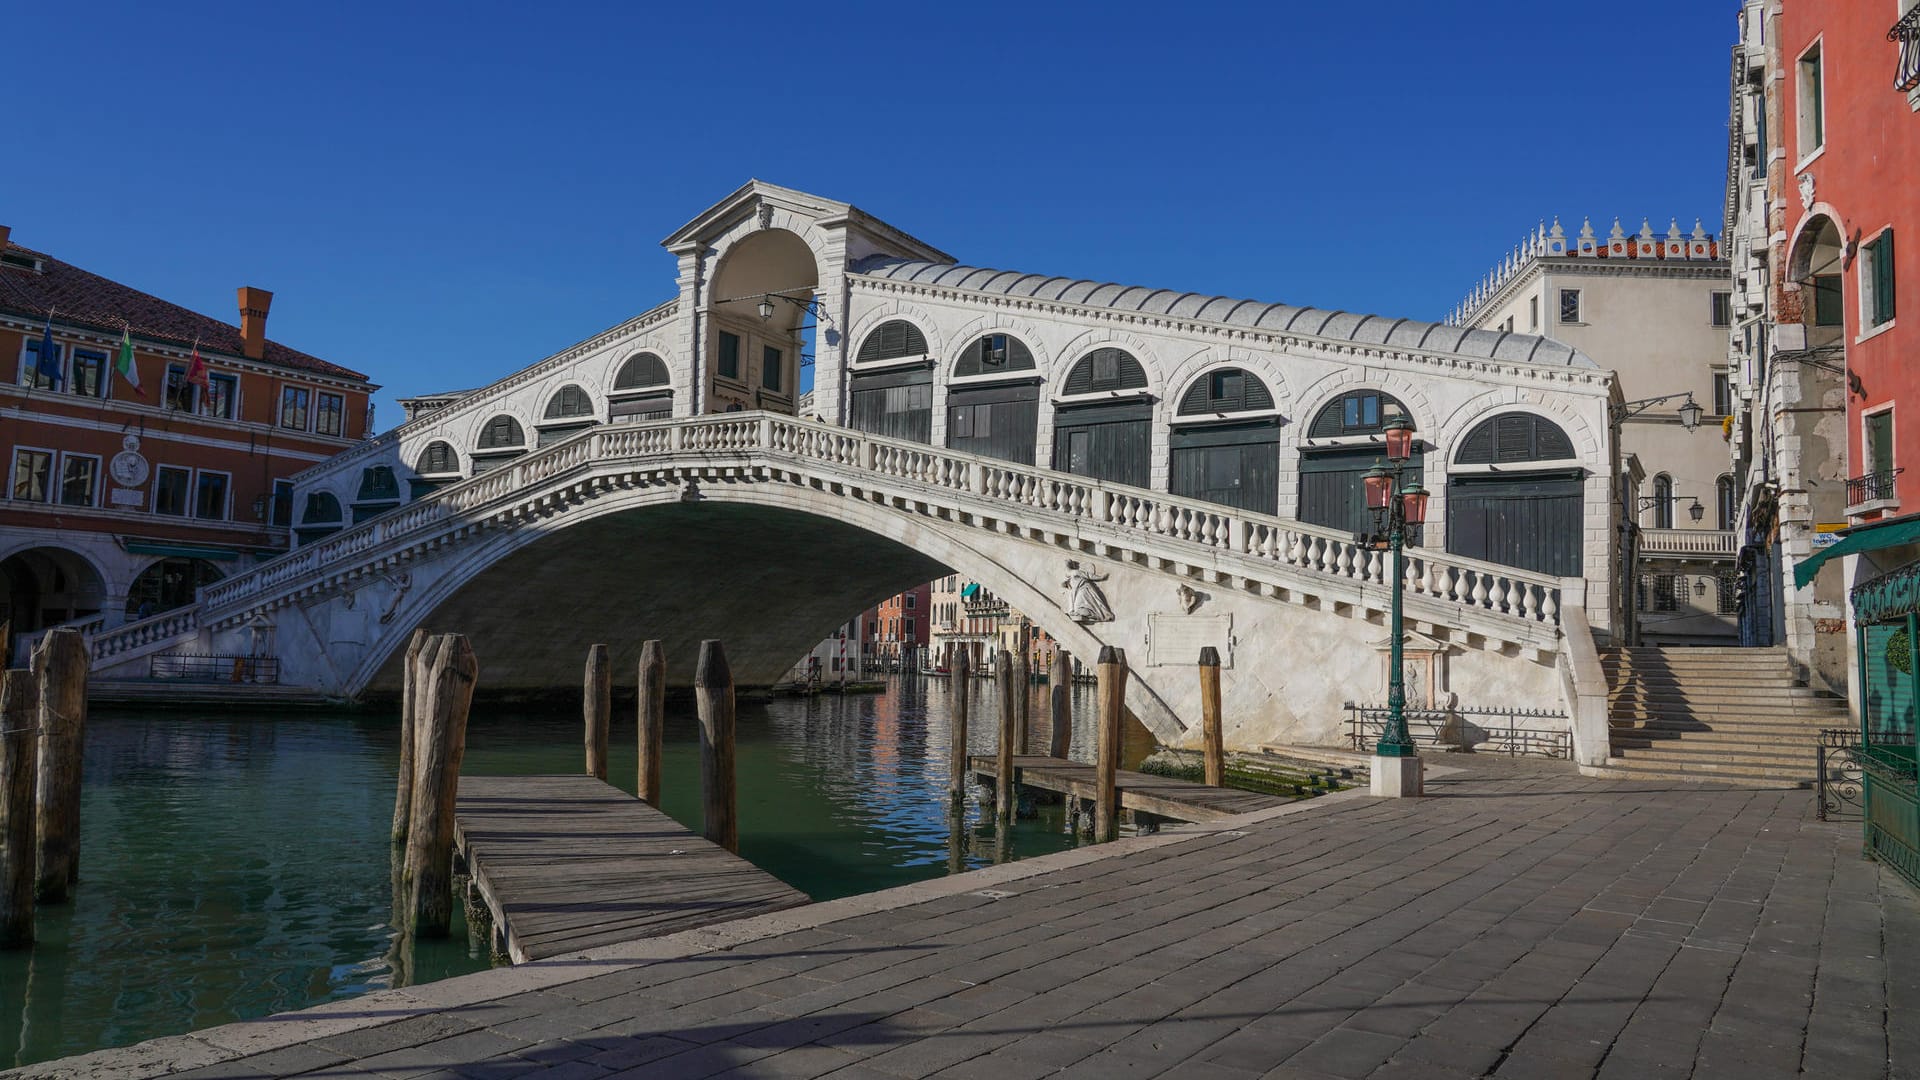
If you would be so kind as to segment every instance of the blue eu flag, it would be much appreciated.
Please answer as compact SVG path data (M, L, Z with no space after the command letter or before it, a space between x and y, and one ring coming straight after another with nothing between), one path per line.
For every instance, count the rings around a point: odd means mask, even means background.
M48 380L52 389L59 389L61 378L61 366L51 332L51 316L49 315L40 341L36 366L37 373Z

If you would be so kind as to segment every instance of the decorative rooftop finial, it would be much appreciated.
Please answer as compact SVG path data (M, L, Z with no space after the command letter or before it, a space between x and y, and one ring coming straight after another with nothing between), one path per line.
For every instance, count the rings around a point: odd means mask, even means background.
M1639 239L1646 240L1652 239L1654 235L1650 225L1650 219L1643 217L1643 224L1638 236Z
M1670 227L1667 236L1668 240L1678 240L1682 238L1677 222L1677 218L1670 219Z
M1609 235L1609 240L1620 240L1625 238L1625 234L1622 228L1620 218L1616 216L1613 223L1611 231Z
M1579 236L1582 240L1590 240L1595 239L1595 233L1592 227L1590 217L1583 217L1583 224Z
M1556 214L1553 219L1553 223L1549 235L1554 238L1563 238L1565 234L1559 218Z
M1691 236L1695 241L1708 239L1708 235L1703 228L1701 219L1697 217Z

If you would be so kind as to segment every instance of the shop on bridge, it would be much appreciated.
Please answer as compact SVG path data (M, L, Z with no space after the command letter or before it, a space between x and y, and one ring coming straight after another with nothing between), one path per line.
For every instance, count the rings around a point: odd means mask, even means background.
M930 444L933 392L933 362L924 333L904 320L891 320L874 329L862 344L849 370L849 426L867 433Z
M1363 474L1384 460L1384 433L1386 422L1398 418L1412 419L1400 401L1376 390L1362 389L1344 393L1321 408L1310 422L1300 459L1298 518L1305 523L1330 527L1351 535L1374 530L1374 513L1366 508ZM1410 475L1423 475L1424 459L1423 446L1417 439L1406 467Z
M965 348L955 361L947 391L946 416L946 444L949 448L1026 465L1034 465L1041 381L1030 348L1009 334L986 334Z
M1060 396L1054 403L1054 468L1073 474L1138 487L1150 486L1152 446L1153 401L1144 367L1136 357L1118 348L1102 347L1079 359L1068 373Z
M1257 375L1239 368L1221 368L1204 374L1182 394L1170 439L1170 492L1263 514L1277 514L1278 500L1280 420L1271 391Z
M1580 576L1584 533L1584 470L1565 431L1548 419L1531 413L1509 412L1490 417L1471 429L1455 452L1448 479L1446 548L1450 553L1558 576Z

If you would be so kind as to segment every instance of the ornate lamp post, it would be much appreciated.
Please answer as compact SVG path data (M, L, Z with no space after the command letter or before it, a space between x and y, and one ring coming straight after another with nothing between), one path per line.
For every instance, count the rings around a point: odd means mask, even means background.
M1415 429L1410 420L1398 416L1385 424L1386 462L1371 469L1363 477L1368 509L1373 512L1376 532L1360 538L1369 548L1391 550L1391 598L1388 721L1376 747L1371 776L1372 794L1393 797L1416 796L1423 794L1422 767L1406 724L1403 652L1403 623L1404 551L1409 529L1424 525L1429 494L1416 476L1402 477L1411 455Z

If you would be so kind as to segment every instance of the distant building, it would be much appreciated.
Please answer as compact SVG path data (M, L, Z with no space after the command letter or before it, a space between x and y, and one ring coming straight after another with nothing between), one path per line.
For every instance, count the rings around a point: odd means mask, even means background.
M862 615L848 620L797 662L789 674L789 681L800 684L857 680L867 666L864 640L861 631L866 616Z
M1728 468L1722 420L1733 408L1725 353L1731 306L1728 260L1698 220L1684 234L1676 218L1659 234L1647 219L1630 235L1616 218L1605 236L1598 235L1589 219L1570 237L1557 217L1516 246L1451 315L1450 323L1505 334L1540 335L1572 346L1618 375L1624 407L1618 410L1620 534L1616 539L1628 579L1620 592L1626 639L1649 645L1733 643L1736 602L1733 531L1737 512L1736 480ZM1461 477L1449 481L1540 487L1539 477L1513 480ZM1707 419L1691 430L1682 423L1681 406L1691 399ZM1577 506L1569 502L1565 528L1578 529Z
M930 586L922 584L882 601L869 616L868 654L870 661L885 669L912 670L918 666L918 656L927 646L929 639Z
M10 229L0 226L0 357L14 357L17 366L0 385L9 467L6 502L0 505L0 615L17 635L72 621L111 627L191 602L198 587L288 549L290 531L305 522L340 529L348 510L338 504L310 506L297 522L290 478L365 437L370 420L367 376L267 339L265 329L272 293L252 287L239 289L239 325L222 322L10 241ZM366 510L398 505L402 497L390 466L366 469L359 486ZM115 370L124 340L130 343L134 378ZM190 383L196 350L204 368L204 386Z

